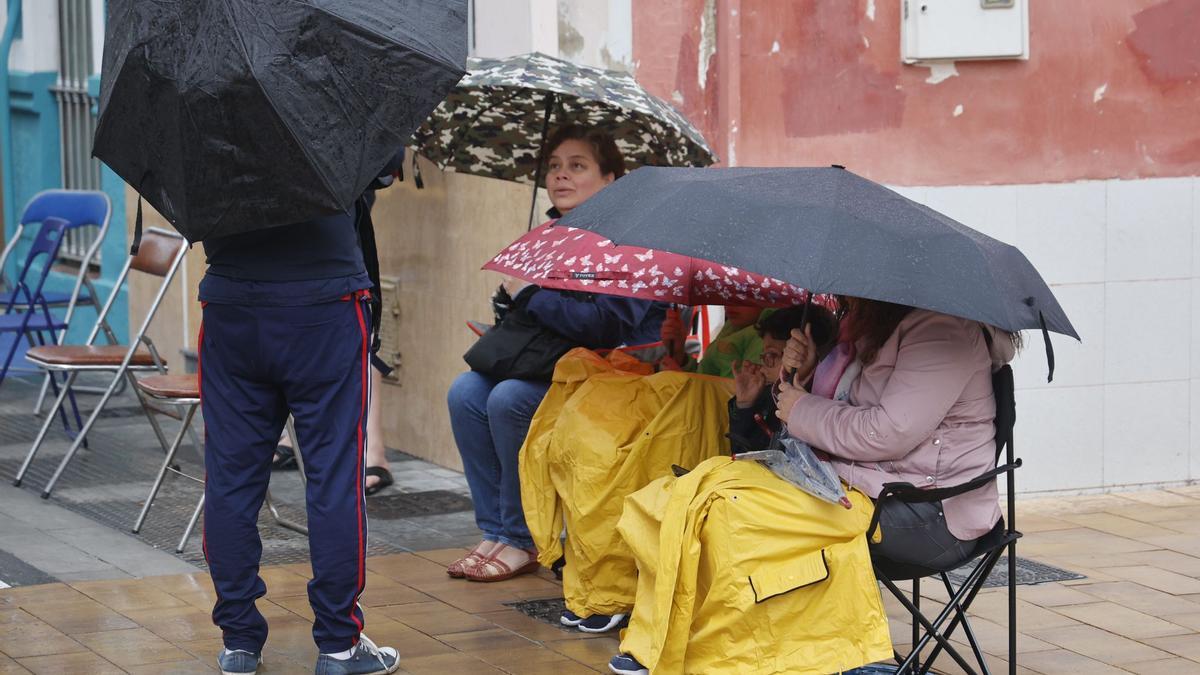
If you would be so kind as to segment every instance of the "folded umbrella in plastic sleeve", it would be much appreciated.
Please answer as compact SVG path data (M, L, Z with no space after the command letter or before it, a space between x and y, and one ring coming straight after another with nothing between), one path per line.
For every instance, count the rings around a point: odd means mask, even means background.
M840 480L831 463L819 459L813 450L808 444L781 431L773 440L769 449L735 454L735 459L760 461L776 475L815 497L850 509L852 505L845 492Z

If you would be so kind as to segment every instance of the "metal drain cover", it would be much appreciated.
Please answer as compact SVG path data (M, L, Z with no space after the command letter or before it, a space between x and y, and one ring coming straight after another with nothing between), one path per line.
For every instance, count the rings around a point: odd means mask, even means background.
M1017 585L1034 585L1053 582L1082 579L1087 577L1082 575L1046 564L1023 558L1017 556ZM1008 557L1002 555L983 585L986 588L1008 586ZM955 584L961 584L968 576L975 565L971 564L957 569L947 574Z
M561 598L546 598L513 602L504 604L534 619L556 626L565 631L576 632L575 628L564 626L560 623L560 618L565 608L565 600Z
M368 508L368 515L372 518L387 520L454 513L472 510L473 506L470 498L449 490L433 490L420 492L400 493L374 496L367 500Z

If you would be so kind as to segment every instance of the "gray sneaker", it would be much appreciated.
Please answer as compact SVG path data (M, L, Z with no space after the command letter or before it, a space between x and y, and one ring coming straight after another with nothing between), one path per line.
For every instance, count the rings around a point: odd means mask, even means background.
M218 654L217 661L222 675L242 675L255 673L262 662L262 655L243 650L231 650L224 649Z
M343 660L336 659L326 654L319 655L315 669L315 675L381 675L394 672L399 666L397 651L390 647L378 648L367 636L360 635L358 644L353 648L351 656Z

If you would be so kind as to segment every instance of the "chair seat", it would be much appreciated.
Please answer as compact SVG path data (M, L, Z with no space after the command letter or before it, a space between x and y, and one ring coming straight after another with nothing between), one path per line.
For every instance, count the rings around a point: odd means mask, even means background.
M28 331L54 331L65 327L65 324L57 320L47 321L44 314L40 312L35 312L24 329ZM16 312L0 315L0 333L20 331L26 317L24 312Z
M65 306L69 304L71 299L71 293L67 292L43 292L43 296L47 304L51 306ZM78 297L77 304L92 304L92 299L90 295L87 291L82 291ZM13 292L0 292L0 305L6 306L12 300ZM20 307L25 307L24 294L20 294L15 306Z
M71 367L120 367L129 346L118 345L83 346L69 345L52 345L32 348L27 351L27 358L33 362L50 366ZM146 350L138 348L129 365L139 367L147 367L155 365L152 355Z
M184 375L154 375L141 378L137 381L137 386L152 397L166 399L176 398L181 399L198 399L200 395L199 380L195 374L186 374Z
M980 556L1005 546L1021 534L1009 534L1002 517L989 532L975 541L975 545L968 557L948 567L942 568L932 568L893 561L879 554L872 554L872 562L877 574L893 581L904 581L922 578L959 568Z

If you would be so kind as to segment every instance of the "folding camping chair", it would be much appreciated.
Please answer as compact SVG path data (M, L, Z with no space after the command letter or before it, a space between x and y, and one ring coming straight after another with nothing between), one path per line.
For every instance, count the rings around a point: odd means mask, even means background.
M1023 535L1015 529L1015 487L1014 472L1023 462L1014 458L1013 431L1016 417L1012 367L1006 365L992 375L996 404L996 460L999 465L1003 453L1004 464L966 483L946 488L922 489L907 483L887 483L879 496L867 536L869 542L877 530L881 508L885 502L926 503L944 500L983 487L1003 473L1007 480L1007 521L1002 517L991 531L978 542L972 557L978 559L964 581L956 589L948 574L951 570L931 569L901 564L874 554L872 560L877 579L884 584L912 616L912 645L910 653L903 657L897 654L898 674L927 673L944 649L967 674L990 673L981 649L968 619L967 612L996 564L1007 550L1009 630L1008 659L1009 673L1016 674L1016 541ZM930 576L938 576L950 597L944 608L932 622L920 610L920 580ZM972 667L948 640L960 624L977 661L979 671ZM912 601L908 599L894 582L912 580ZM937 643L926 659L922 659L921 653L932 641Z
M5 283L4 272L26 228L35 223L42 223L48 218L59 218L67 222L66 238L89 227L98 228L93 241L79 259L70 262L79 264L71 292L45 291L43 297L48 308L66 308L55 343L62 345L78 305L90 305L98 314L101 309L100 298L90 278L91 267L98 259L99 250L108 232L111 213L111 202L106 194L99 191L77 190L46 190L35 195L27 204L11 238L0 256L0 285L7 289L0 293L0 305L10 305L15 309L25 307L11 286ZM51 375L47 372L35 408L36 413L41 411ZM108 324L104 323L102 328L110 344L116 344L117 338ZM90 391L82 387L76 387L76 391ZM55 259L61 261L61 256L56 254Z
M143 237L138 254L127 260L85 344L81 346L65 345L40 346L29 350L26 359L48 372L66 374L66 381L14 479L14 485L20 485L46 436L53 416L61 407L79 374L86 372L112 373L112 379L43 490L42 497L47 498L122 380L129 380L160 443L164 448L168 446L152 408L136 384L135 372L167 372L162 360L146 333L187 251L186 241L180 235L157 228L150 228ZM127 345L95 346L95 341L132 269L161 279L153 301L140 327Z
M140 532L153 503L160 491L167 473L170 472L203 485L205 480L188 474L173 465L174 459L193 420L200 403L200 384L197 375L150 375L137 381L136 386L146 395L158 402L183 408L182 424L170 446L163 446L166 455L143 507L132 529L135 534ZM280 526L307 536L309 530L304 526L286 519L280 514L268 490L265 503L274 521ZM204 499L203 493L190 518L176 549L179 554L184 550L203 509ZM287 424L302 483L308 484L300 448L290 416Z

